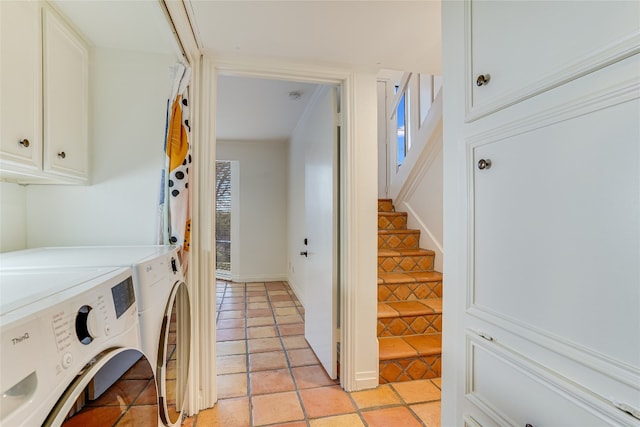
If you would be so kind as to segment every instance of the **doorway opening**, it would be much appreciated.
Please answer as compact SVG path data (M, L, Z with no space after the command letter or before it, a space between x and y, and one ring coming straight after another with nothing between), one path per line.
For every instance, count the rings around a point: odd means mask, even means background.
M299 366L323 368L328 381L336 381L338 360L338 314L339 241L338 237L339 205L339 104L337 85L235 75L219 75L218 80L216 119L216 158L222 184L225 172L223 164L237 165L237 186L230 180L231 200L237 194L237 209L231 204L231 215L221 214L221 229L216 225L216 252L225 259L216 263L217 277L227 281L218 283L217 322L218 370L230 379L218 377L218 396L222 398L242 395L243 391L234 387L230 392L225 384L237 384L246 394L252 392L263 370L285 375L287 368L292 379ZM226 256L222 247L229 247L229 269L224 271ZM220 185L221 197L226 197L226 188ZM260 361L273 358L263 366ZM223 227L231 231L226 236ZM283 359L289 362L281 367Z

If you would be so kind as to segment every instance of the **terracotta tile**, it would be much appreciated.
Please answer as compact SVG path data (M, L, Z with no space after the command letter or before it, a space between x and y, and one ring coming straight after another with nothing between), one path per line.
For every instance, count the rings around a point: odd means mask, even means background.
M349 414L347 415L342 415L315 419L310 421L310 427L357 427L364 426L358 414Z
M279 393L256 396L251 397L252 405L253 425L258 426L300 420L304 420L304 415L296 392L286 392L284 393Z
M255 288L250 288L251 289L247 289L247 296L264 296L266 295L266 291L263 289L256 288L253 290L251 290Z
M260 394L281 392L295 390L295 386L292 378L289 369L279 369L277 370L271 370L254 372L250 374L250 385L251 395L256 395Z
M247 359L246 354L237 355L218 356L216 362L216 366L218 375L225 374L238 373L247 372Z
M250 339L262 338L277 337L278 335L275 326L261 326L259 327L253 327L247 328L247 334Z
M431 380L434 385L439 388L442 389L441 380L441 378L436 378Z
M272 316L267 316L263 317L258 317L248 318L247 321L247 327L272 325L274 324L274 320Z
M242 354L246 353L246 342L243 340L239 340L235 341L230 341L218 342L216 345L216 351L218 356L222 356L236 354Z
M279 301L289 301L292 299L291 296L287 295L275 295L269 297L272 302Z
M286 368L288 365L283 351L273 352L255 353L249 355L249 361L250 371L253 372L262 370L275 369Z
M377 317L380 318L390 318L398 316L398 311L386 303L379 302L377 306L377 313L378 313Z
M244 318L244 312L240 310L234 310L230 311L220 311L218 319L220 320L237 319Z
M441 423L441 405L440 401L426 403L413 405L410 406L410 407L422 421L427 427L440 427Z
M279 325L282 324L292 324L301 323L305 320L298 314L294 314L296 315L290 315L280 316L276 315L276 321Z
M432 355L441 353L441 334L435 335L424 335L408 336L404 337L405 341L414 348L415 348L420 355Z
M422 303L430 307L435 311L441 313L442 311L442 299L440 298L429 298L431 299L426 299L422 300Z
M264 309L270 309L269 303L265 302L258 302L256 303L250 303L248 304L247 308L251 310Z
M101 427L107 425L112 426L118 419L124 410L116 406L110 406L106 407L86 407L80 412L75 415L70 419L66 421L65 426L74 427Z
M147 425L152 420L156 421L158 417L157 406L153 405L146 405L144 406L135 406L130 408L118 422L115 426L119 427L141 425Z
M282 289L283 290L269 290L268 293L270 296L277 295L289 295L289 294L286 290Z
M292 367L319 364L319 362L315 355L311 349L295 349L291 350L288 350L287 353Z
M337 384L337 380L332 380L327 374L321 365L312 365L310 366L294 367L292 370L298 389L303 389L312 388Z
M207 409L202 411L197 415L196 426L205 427L250 427L249 397L241 397L243 398L225 399L220 399L213 408Z
M136 398L143 390L147 385L150 380L122 380L115 383L96 400L86 403L90 406L120 406L124 409L133 403Z
M416 418L410 410L405 407L393 407L389 408L361 412L369 427L388 427L392 426L415 427L421 427L421 423Z
M276 307L278 308L274 308L274 313L279 316L291 315L295 315L299 314L297 308L295 307Z
M303 403L309 418L318 418L333 415L343 414L355 412L356 410L347 393L338 386L331 386L329 387L324 387L302 390L300 392Z
M268 301L267 296L248 296L247 299L249 303L266 302Z
M405 342L402 338L396 337L379 339L379 356L380 360L387 360L417 356L417 350Z
M244 373L237 374L219 375L217 377L217 383L218 397L221 399L235 397L247 396L247 375Z
M415 380L417 381L400 382L391 384L405 402L410 404L412 403L425 402L437 400L440 400L441 393L439 388L434 385L430 380Z
M216 341L226 341L241 340L245 338L245 328L230 328L228 329L220 329L216 331Z
M219 310L220 311L245 310L245 304L243 303L224 303L220 305Z
M283 349L281 343L280 338L276 337L274 338L265 338L251 339L247 341L248 345L248 349L249 353L253 353L275 351L279 351Z
M283 337L283 341L285 349L289 350L290 349L305 348L309 348L309 345L305 339L304 335L295 335Z
M196 420L196 416L193 416L189 417L185 417L183 418L181 427L194 427L195 425Z
M307 425L306 421L300 421L302 422L284 423L274 424L269 427L307 427Z
M123 375L121 379L153 379L153 372L147 358L143 356L126 372Z
M423 314L432 313L433 309L419 301L403 301L399 302L389 302L388 305L399 312L401 316L413 316Z
M296 305L295 301L272 301L271 304L271 306L275 308L288 307L293 307Z
M217 329L238 328L244 328L246 324L246 323L245 319L229 319L225 320L218 320L216 323L216 327Z
M158 401L158 397L157 392L156 385L155 381L150 380L147 385L134 401L134 405L157 405Z
M281 336L285 336L294 335L304 334L304 324L279 324L278 327Z
M247 311L247 317L253 318L258 317L267 317L272 316L272 310L270 309L250 309L248 310Z
M388 385L382 385L375 389L350 393L358 408L369 408L397 404L402 403L400 399L392 388Z

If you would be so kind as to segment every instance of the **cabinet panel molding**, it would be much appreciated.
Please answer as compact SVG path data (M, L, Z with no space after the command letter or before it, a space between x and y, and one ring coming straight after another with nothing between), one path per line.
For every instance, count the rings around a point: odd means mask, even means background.
M637 426L637 420L616 408L608 402L575 385L572 381L553 372L531 360L496 343L488 343L471 335L467 335L467 356L468 374L466 390L466 398L501 425L569 425L592 426L610 425Z
M509 2L489 2L469 0L464 2L465 12L465 72L466 122L470 122L508 107L640 53L640 31L637 20L639 6L633 2L557 2L550 3L530 2L517 2L517 8L526 7L533 13L542 13L545 19L538 19L534 16L504 16L498 21L496 15L509 13ZM535 51L523 51L517 46L511 46L519 37L483 40L479 35L504 34L499 31L483 31L478 22L488 25L484 21L499 22L510 30L519 32L518 26L523 26L524 31L537 24ZM584 27L586 22L605 20L619 21L615 32L602 32L597 25L590 26L592 31L581 33L570 38L554 37L553 30L544 26L568 25L569 29ZM491 76L490 83L479 88L476 82L478 76L485 73ZM516 56L519 60L509 62L511 69L500 59L506 56ZM559 62L563 65L550 68ZM567 20L561 21L566 14ZM557 8L557 12L548 9Z
M640 332L637 263L625 258L634 257L634 243L640 242L640 232L633 219L640 196L639 131L633 117L640 113L640 82L633 81L476 135L467 139L468 245L467 314L503 327L527 340L637 389L640 382ZM497 200L492 189L479 195L477 185L498 185L482 183L487 177L486 173L502 173L499 168L521 169L512 177L501 176L502 182L522 178L525 172L538 185L546 185L546 190L538 196L543 202L533 209L541 209L541 216L512 229L511 233L522 235L522 241L510 239L504 241L507 252L519 252L525 259L516 259L517 270L529 272L526 277L510 275L508 258L504 259L504 266L486 250L486 240L505 238L505 234L489 236L481 230L483 218L478 219L478 203L504 203L499 193ZM590 196L597 205L589 210L608 209L597 204L610 202L622 223L628 224L627 233L623 237L620 229L602 230L576 226L574 240L580 238L580 231L594 235L598 233L618 233L621 237L618 244L606 235L598 240L613 247L604 248L587 246L581 249L588 254L583 260L566 258L567 265L575 265L580 274L563 272L563 265L557 265L562 257L554 252L553 222L557 216L543 210L553 208L555 204L568 203L561 210L576 211L572 204L591 203ZM564 195L553 187L553 181L545 183L546 176L578 156L582 159L593 159L593 172L577 167L577 172L591 176L585 182L594 181L593 192L581 198L572 194ZM570 136L585 139L571 145L561 138L550 142L544 132L551 129L555 132L567 123L574 128L589 129L589 123L608 122L606 132L611 132L611 141L587 141L591 136L574 132ZM580 305L561 322L566 330L555 328L552 316L562 316L554 311L554 298L560 305L573 304L574 295L592 311L582 314ZM607 279L595 284L590 275L584 282L584 291L592 293L584 297L578 293L582 292L581 271L590 269ZM612 311L619 321L612 318L598 319L598 304L610 306L610 298L618 308ZM477 171L479 157L493 157L493 165L491 171ZM563 294L554 294L553 280L562 274L569 274L562 284ZM503 219L508 223L510 217L521 218L523 206L505 206L513 211ZM624 267L602 272L591 258L603 263L609 269L626 260ZM513 154L513 144L525 144L525 156ZM613 336L610 347L598 337L606 334ZM600 179L617 188L615 193L599 183ZM508 298L500 293L505 290L519 293ZM537 249L540 259L537 264L531 258ZM569 318L573 315L582 324L573 325ZM523 205L536 202L526 199L515 202ZM577 331L582 328L592 333L593 337ZM523 142L521 135L533 136L531 140ZM623 125L615 126L617 118L627 122ZM559 163L546 163L549 156ZM506 287L505 280L511 280L513 287ZM623 142L618 131L623 132L627 140ZM525 178L522 191L527 192ZM576 215L589 215L579 210ZM546 292L542 297L534 292ZM537 226L534 232L526 231ZM517 192L510 195L517 199Z

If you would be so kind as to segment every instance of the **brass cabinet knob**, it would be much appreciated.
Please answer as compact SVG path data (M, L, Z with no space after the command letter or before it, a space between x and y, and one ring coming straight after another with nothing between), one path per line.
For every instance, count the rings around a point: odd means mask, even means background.
M66 153L63 151L58 153L58 157L62 158L62 159L66 158Z
M488 74L484 74L486 75L480 75L477 77L476 84L479 87L486 85L490 82L490 75Z
M19 141L19 144L26 148L27 148L31 145L30 144L29 140L25 138Z
M481 170L483 170L491 168L492 163L490 159L480 159L478 163L478 168Z

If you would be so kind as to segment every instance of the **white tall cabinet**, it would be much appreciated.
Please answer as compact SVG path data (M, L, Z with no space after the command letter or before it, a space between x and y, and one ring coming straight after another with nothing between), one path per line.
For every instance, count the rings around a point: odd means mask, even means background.
M1 37L1 107L0 174L3 179L8 179L21 183L82 183L88 180L88 94L89 50L81 36L70 27L61 16L47 4L34 1L10 1L0 1Z
M640 3L628 1L562 2L468 0L443 2L443 20L445 236L443 355L443 426L640 426Z

